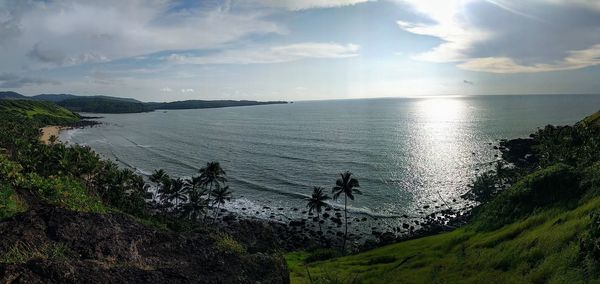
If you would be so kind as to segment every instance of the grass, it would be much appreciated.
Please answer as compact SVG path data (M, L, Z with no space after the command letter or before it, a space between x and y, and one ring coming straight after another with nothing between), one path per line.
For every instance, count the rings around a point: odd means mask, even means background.
M47 243L40 246L36 246L28 243L19 241L6 252L0 256L0 263L16 264L25 263L34 259L57 260L66 260L72 258L75 254L65 244L59 243Z
M542 211L493 231L479 231L473 226L467 226L451 232L390 245L362 253L328 260L307 263L306 259L310 257L310 252L294 252L286 255L292 283L323 283L334 283L339 280L343 283L481 283L582 283L588 281L584 268L579 263L579 242L578 237L590 224L589 213L600 208L600 197L588 200L571 210L566 210L555 208Z
M42 125L60 124L67 124L76 122L80 120L78 115L64 108L52 103L47 102L24 100L0 100L0 112L16 114L32 119Z
M597 112L583 119L582 122L586 124L587 125L600 125L600 111Z
M246 249L237 241L230 235L226 233L222 232L220 232L214 236L216 243L217 248L223 252L227 253L231 253L239 255L246 254Z
M30 189L37 193L44 199L50 203L56 205L75 211L101 213L106 213L110 210L103 204L99 198L90 195L81 183L73 178L61 176L62 177L45 178L41 177L36 174L28 174L22 186L26 189Z
M23 201L19 197L15 192L11 186L5 185L0 184L0 219L11 217L17 213L26 211L27 207Z

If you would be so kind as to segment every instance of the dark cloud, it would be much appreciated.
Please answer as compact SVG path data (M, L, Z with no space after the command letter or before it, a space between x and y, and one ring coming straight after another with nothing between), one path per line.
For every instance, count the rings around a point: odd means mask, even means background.
M40 78L30 77L25 77L14 74L9 73L0 74L0 88L18 88L31 85L40 85L49 84L56 85L61 84L57 81Z
M61 65L65 60L65 55L61 51L45 48L40 43L36 43L32 49L28 54L29 57L46 63L53 63Z
M586 49L600 42L600 11L577 6L542 4L538 2L519 1L511 7L520 11L518 12L507 10L488 2L474 2L466 7L470 23L475 26L494 33L491 38L474 44L465 54L470 57L506 57L511 58L516 62L522 64L551 63L567 57L569 51Z
M463 83L466 84L470 85L474 85L474 82L472 81L467 80L463 80Z

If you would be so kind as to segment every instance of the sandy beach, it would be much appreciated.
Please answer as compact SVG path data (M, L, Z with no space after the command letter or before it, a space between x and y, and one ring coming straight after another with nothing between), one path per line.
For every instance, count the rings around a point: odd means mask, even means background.
M42 134L40 138L40 139L43 143L48 144L51 136L55 136L58 139L60 131L64 129L64 127L56 126L48 126L41 128Z

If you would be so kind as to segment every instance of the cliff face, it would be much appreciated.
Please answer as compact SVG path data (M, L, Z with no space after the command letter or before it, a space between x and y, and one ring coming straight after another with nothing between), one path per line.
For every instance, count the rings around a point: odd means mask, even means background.
M282 256L259 252L247 253L243 246L227 235L206 231L198 231L182 234L162 230L141 224L127 215L119 214L103 214L76 212L56 207L44 205L0 222L0 283L191 283L289 283L287 267Z

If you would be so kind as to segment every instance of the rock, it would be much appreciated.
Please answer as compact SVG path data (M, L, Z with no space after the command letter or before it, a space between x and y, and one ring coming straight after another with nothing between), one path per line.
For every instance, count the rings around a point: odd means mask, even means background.
M186 283L289 283L289 275L285 262L282 257L264 252L254 252L243 254L223 250L216 246L216 236L201 228L197 231L185 233L172 232L141 224L129 216L118 213L103 214L76 212L52 206L40 205L24 213L18 214L11 218L0 221L0 256L4 254L19 243L26 243L32 247L51 246L60 246L68 256L60 261L48 259L32 259L25 263L0 264L0 283L22 282L26 283Z
M426 205L422 207L424 208L422 209L427 209L431 206L428 205Z

